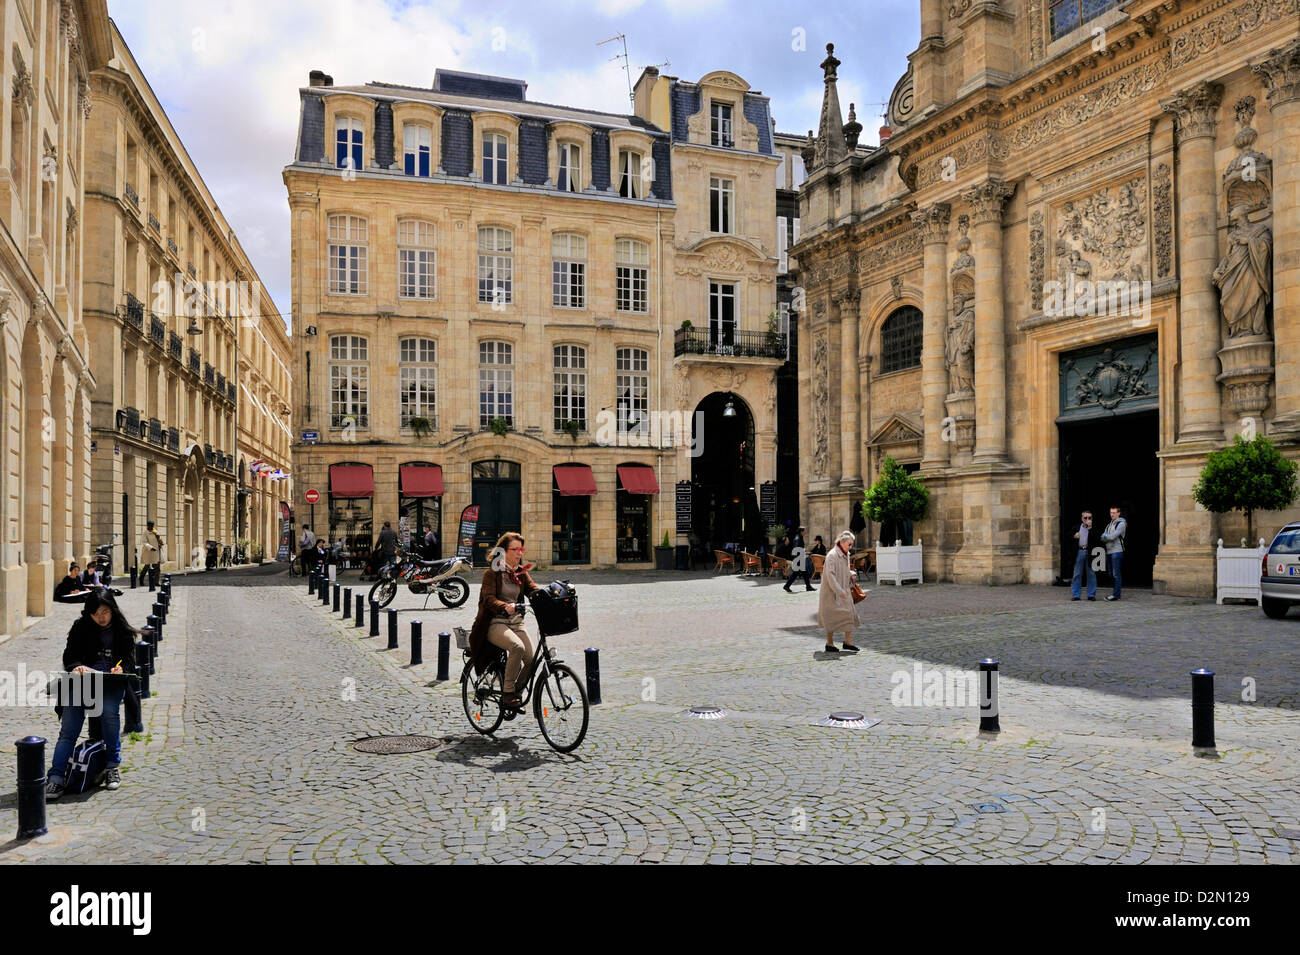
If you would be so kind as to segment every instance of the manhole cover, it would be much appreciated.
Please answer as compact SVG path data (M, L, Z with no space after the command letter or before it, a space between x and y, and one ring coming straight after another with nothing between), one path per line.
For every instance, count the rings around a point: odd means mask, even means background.
M875 718L868 718L863 714L851 711L837 711L811 725L853 729L867 729L879 723L882 720Z
M721 707L714 705L703 705L689 708L684 715L694 718L701 719L720 719L725 717L725 712Z
M440 748L446 745L445 740L426 736L384 736L365 738L351 744L356 751L369 754L388 755L405 754L428 751Z
M970 804L973 809L978 813L984 814L991 813L1004 813L1008 811L1006 806L998 803L980 803L976 804Z

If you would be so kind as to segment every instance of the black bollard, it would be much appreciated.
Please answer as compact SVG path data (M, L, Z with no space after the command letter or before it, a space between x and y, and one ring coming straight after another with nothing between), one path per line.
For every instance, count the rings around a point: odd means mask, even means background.
M372 600L369 605L370 611L370 620L369 637L375 637L379 636L379 607L377 602Z
M998 698L999 694L999 662L990 658L985 658L979 662L980 678L980 717L979 732L984 733L1000 733Z
M438 634L438 665L436 680L441 681L449 680L450 638L450 632L443 631Z
M333 586L333 603L332 612L336 613L340 612L341 585L336 582Z
M356 596L355 611L355 625L359 630L365 626L364 619L365 608L364 603L360 594Z
M411 622L411 656L410 663L412 666L422 664L422 623L419 619Z
M135 646L136 657L135 661L137 672L140 678L140 694L142 701L151 697L149 676L150 672L149 667L151 653L149 645L145 640Z
M342 614L345 619L351 617L352 613L352 589L346 586L343 590L343 605Z
M157 587L157 577L152 567L146 568L146 573L149 579L149 584L148 589L151 593L156 591Z
M328 608L329 600L330 585L327 579L323 577L322 578L319 585L319 591L321 599L321 603Z
M308 595L314 595L316 591L316 575L312 573L308 575Z
M398 643L397 610L388 610L388 640L387 649L392 650L398 649L399 645Z
M1216 747L1214 732L1214 671L1201 668L1191 671L1192 683L1192 744L1194 752L1198 755L1216 755Z
M586 677L588 701L591 705L601 704L599 660L599 649L590 647L585 650Z
M138 568L132 565L129 575L131 589L135 589L137 587L138 575Z
M165 610L162 604L156 601L152 606L151 610L152 614L158 617L160 623L166 623L166 615Z
M30 736L16 741L17 755L17 792L18 826L17 839L24 840L47 834L45 789L47 781L45 771L44 748L47 740L36 736Z

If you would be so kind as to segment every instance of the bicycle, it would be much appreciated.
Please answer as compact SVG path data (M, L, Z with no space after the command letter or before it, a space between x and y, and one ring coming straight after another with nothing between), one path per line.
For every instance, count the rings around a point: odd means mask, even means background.
M547 635L557 636L577 629L576 594L567 582L555 582L529 596L538 622L539 644L532 662L520 679L521 703L518 709L502 706L506 651L498 648L482 673L476 674L465 628L456 628L457 646L463 649L465 664L461 679L462 700L467 719L478 733L490 736L506 721L512 720L531 705L545 741L558 752L569 753L582 743L589 724L589 705L584 687L574 671L554 654L547 641Z

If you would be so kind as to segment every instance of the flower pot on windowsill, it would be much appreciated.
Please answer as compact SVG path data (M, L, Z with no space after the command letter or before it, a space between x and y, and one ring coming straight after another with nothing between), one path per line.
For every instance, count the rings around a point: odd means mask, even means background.
M655 546L654 548L656 570L673 570L673 564L674 548L671 546Z

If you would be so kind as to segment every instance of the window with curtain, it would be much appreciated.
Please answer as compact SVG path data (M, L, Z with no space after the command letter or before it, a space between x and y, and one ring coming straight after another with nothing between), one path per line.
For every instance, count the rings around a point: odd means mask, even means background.
M403 298L432 299L436 297L436 233L433 223L416 219L401 219L398 224L399 296Z
M430 423L432 429L437 428L436 386L436 343L433 339L411 337L400 339L399 347L400 427L409 427L412 418L426 418Z
M619 312L648 312L648 280L649 248L646 243L630 239L618 239L616 243L616 307Z
M563 143L559 144L557 186L561 191L572 192L580 192L582 188L581 177L581 149L579 145L571 143Z
M585 307L585 272L587 253L587 244L585 236L563 233L557 233L552 236L553 279L553 306L580 309Z
M562 432L567 421L577 421L582 429L586 429L586 348L574 345L556 345L553 350L554 370L553 426L555 431Z
M625 198L639 199L644 197L642 170L643 158L640 153L630 150L619 150L619 184L618 191L619 195Z
M711 145L729 148L734 146L732 131L732 105L713 102L711 106Z
M483 227L478 230L478 280L479 288L478 301L482 303L512 304L513 249L513 236L509 230L495 227Z
M351 423L360 428L368 428L368 343L366 338L353 335L340 335L330 337L330 422L332 428L342 428Z
M328 217L329 259L329 293L366 295L368 276L368 227L365 218L348 215L332 215Z
M484 341L479 343L479 357L480 427L489 428L493 419L499 417L504 418L508 426L513 426L513 380L512 347L508 342Z

